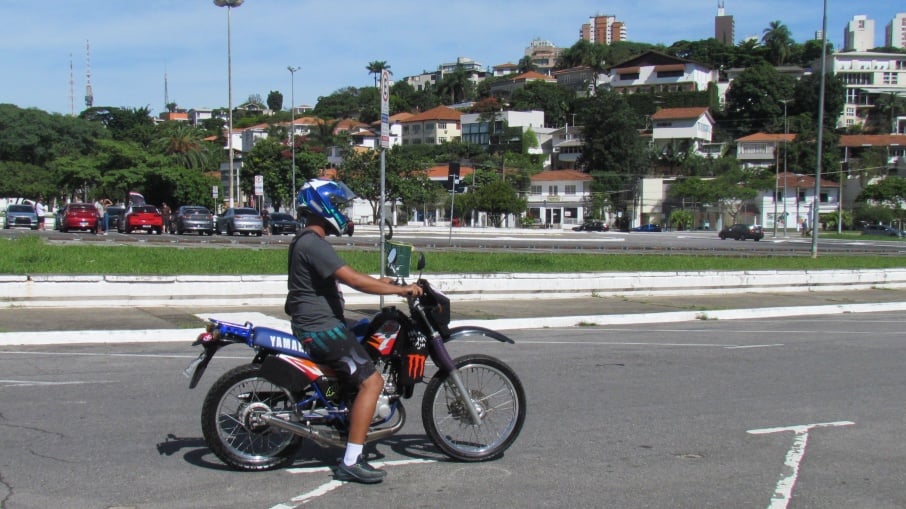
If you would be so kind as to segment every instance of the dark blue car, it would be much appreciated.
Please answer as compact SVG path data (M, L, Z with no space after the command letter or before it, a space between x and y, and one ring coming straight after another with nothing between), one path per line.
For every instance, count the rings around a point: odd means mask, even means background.
M662 230L661 226L654 224L646 224L644 225L638 226L631 229L631 231L636 232L661 232Z

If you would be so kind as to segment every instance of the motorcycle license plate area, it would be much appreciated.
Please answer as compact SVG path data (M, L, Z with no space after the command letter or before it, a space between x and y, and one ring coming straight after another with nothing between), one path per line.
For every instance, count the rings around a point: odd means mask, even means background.
M183 372L184 376L190 379L194 376L195 372L204 360L206 356L206 352L203 352L187 366Z

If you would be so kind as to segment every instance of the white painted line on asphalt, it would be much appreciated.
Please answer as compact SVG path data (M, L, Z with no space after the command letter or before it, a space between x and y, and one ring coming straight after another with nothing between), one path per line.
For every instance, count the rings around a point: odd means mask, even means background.
M0 380L0 387L22 387L45 386L73 385L92 384L97 384L118 383L110 380L92 381L65 381L61 382L16 380Z
M271 507L270 509L294 509L300 505L308 503L335 490L348 482L343 481L332 480L323 484L312 490L297 496L292 499L290 504L281 503ZM437 460L419 459L408 459L404 460L394 460L379 462L371 462L372 466L378 468L394 466L402 466L418 464L435 463ZM300 468L289 468L284 470L293 474L306 474L332 472L332 468L325 466L320 467Z
M804 425L747 430L748 433L757 435L770 434L789 431L794 432L794 443L786 455L784 465L789 470L789 474L781 477L777 484L768 509L785 509L791 500L793 489L797 480L801 462L804 456L810 429L824 427L831 427L850 426L856 424L851 421L838 421L836 422L820 423Z
M698 320L733 320L815 315L830 315L854 313L872 313L898 311L906 311L906 302L872 303L760 308L729 310L689 311L611 315L571 316L480 320L454 320L449 326L454 327L469 325L489 328L498 331L528 329L561 328L596 326L686 322ZM151 343L193 341L203 329L57 331L0 333L0 346L29 345L150 342ZM256 312L244 313L214 313L198 314L199 318L206 319L210 317L238 323L248 322L289 332L290 328L287 320Z

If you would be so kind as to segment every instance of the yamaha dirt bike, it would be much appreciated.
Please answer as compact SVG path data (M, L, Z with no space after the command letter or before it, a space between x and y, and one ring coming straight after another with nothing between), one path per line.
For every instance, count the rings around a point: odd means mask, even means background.
M370 320L363 320L353 327L385 381L365 442L387 438L403 428L406 416L402 400L411 398L416 384L423 382L427 357L439 368L425 388L421 408L424 429L434 444L445 454L457 460L473 462L497 458L515 441L525 421L526 399L521 380L507 364L489 355L472 354L452 359L445 345L448 341L484 337L511 344L515 341L493 330L479 327L448 327L450 319L449 299L419 276L423 296L408 299L409 316L394 307L385 307ZM333 370L312 360L294 334L246 323L236 324L212 319L193 345L202 345L204 350L185 371L194 389L215 353L225 346L241 342L257 352L251 363L229 370L215 382L204 399L201 420L205 442L219 459L235 469L253 471L279 468L291 463L304 438L325 445L345 447L350 409L357 389L341 386ZM424 254L417 261L420 274L424 266Z

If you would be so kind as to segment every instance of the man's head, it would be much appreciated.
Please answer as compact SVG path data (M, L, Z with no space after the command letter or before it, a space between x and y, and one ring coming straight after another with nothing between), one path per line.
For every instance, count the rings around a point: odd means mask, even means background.
M344 183L321 179L313 179L306 183L299 192L297 199L297 208L302 216L312 219L321 220L325 229L325 233L340 236L344 234L352 235L354 226L349 217L344 214L344 210L356 196Z

